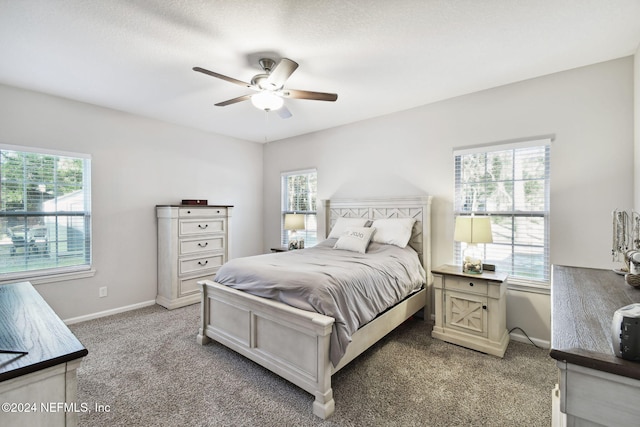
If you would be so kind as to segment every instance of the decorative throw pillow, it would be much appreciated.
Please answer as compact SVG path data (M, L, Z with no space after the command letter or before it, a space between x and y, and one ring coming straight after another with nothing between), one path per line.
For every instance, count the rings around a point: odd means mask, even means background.
M357 252L360 253L365 253L372 236L376 232L375 228L369 227L349 227L343 235L339 238L334 247L334 249L339 249Z
M341 217L336 220L336 222L329 235L328 238L338 238L342 236L346 232L347 228L352 227L364 227L368 221L368 219L358 218L345 218Z
M412 234L413 226L416 221L414 218L391 218L387 219L378 219L373 221L371 227L375 227L377 231L373 236L372 241L378 243L395 245L403 248L407 246Z

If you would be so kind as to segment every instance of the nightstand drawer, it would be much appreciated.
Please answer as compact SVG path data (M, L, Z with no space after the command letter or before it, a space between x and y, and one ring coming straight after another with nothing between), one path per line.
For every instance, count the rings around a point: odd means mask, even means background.
M488 285L486 280L463 277L462 278L447 276L445 280L445 288L448 290L455 290L483 295L487 295L488 291Z
M180 249L178 254L182 255L188 255L212 251L218 251L225 248L225 240L224 236L213 236L197 239L192 239L188 240L186 239L180 240L179 245Z
M179 234L182 236L224 232L226 228L226 221L223 217L219 219L181 220L179 222Z

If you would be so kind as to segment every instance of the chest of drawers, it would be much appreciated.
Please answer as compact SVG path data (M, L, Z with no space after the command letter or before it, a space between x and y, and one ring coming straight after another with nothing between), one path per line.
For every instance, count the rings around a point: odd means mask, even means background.
M218 269L229 259L229 227L233 206L164 206L156 206L158 230L158 281L156 303L170 309L196 303L201 299L197 282L204 279L213 279Z

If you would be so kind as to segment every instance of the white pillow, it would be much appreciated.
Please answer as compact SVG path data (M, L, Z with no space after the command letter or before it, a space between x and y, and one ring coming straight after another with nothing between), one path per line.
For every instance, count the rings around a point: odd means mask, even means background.
M333 248L357 252L360 253L365 253L372 236L375 232L375 228L369 227L349 227L345 232L338 240Z
M336 222L329 235L328 238L338 238L342 236L346 232L347 228L352 227L364 227L368 220L369 219L357 218L349 218L339 217Z
M377 231L373 236L372 241L378 243L395 245L402 248L406 247L411 237L413 226L416 221L416 218L391 218L387 219L378 219L373 221L371 227L375 227Z

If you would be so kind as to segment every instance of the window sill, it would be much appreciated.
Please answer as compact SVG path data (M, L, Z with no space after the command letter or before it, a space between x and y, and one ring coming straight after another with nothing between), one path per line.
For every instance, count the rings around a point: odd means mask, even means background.
M86 278L95 276L96 270L92 268L87 269L77 270L70 270L58 272L53 272L29 275L15 275L11 277L0 278L0 285L28 281L33 285L37 285Z
M542 284L523 281L512 281L508 279L507 289L509 290L523 292L535 293L539 294L550 295L550 286Z

